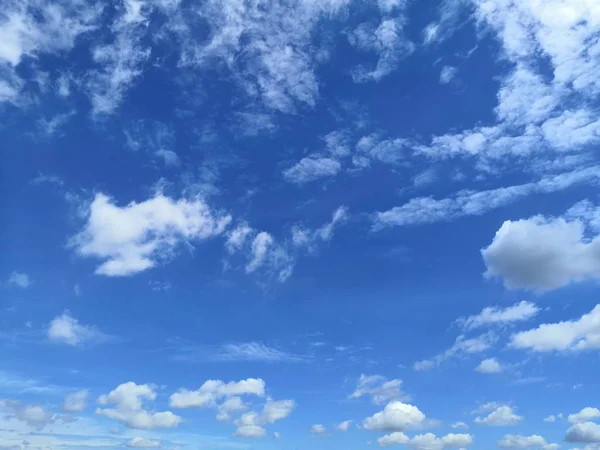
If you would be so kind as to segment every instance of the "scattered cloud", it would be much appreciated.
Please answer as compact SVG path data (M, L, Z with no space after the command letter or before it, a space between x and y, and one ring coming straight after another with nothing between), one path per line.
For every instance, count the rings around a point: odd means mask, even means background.
M456 422L451 425L451 427L454 429L468 429L469 427L466 423L462 422Z
M349 430L350 424L354 421L352 420L347 420L340 423L335 427L337 431L345 432Z
M341 164L335 159L327 157L318 157L306 157L302 159L297 163L283 172L284 178L288 181L297 184L304 184L319 179L336 175L341 171Z
M29 287L32 283L32 281L26 273L14 271L8 279L8 284L19 287L24 289Z
M66 396L63 405L63 410L66 412L80 412L84 411L87 407L87 401L89 393L87 390L83 390L71 393Z
M577 320L569 320L556 323L550 323L542 324L534 329L519 332L512 335L510 345L515 348L528 349L538 352L565 351L578 351L595 349L600 348L600 305L598 305L590 312L583 315Z
M600 410L597 408L589 407L584 407L580 412L573 414L568 415L568 422L571 424L575 424L579 423L592 421L596 419L600 418Z
M272 399L268 399L264 405L262 411L258 412L253 411L244 413L235 422L237 429L234 436L243 437L258 438L267 435L264 425L270 425L279 420L287 418L293 411L296 405L293 400L284 400L276 401Z
M60 417L41 406L37 405L23 405L21 402L13 400L0 400L0 408L6 412L9 418L14 418L25 423L32 428L38 431L42 430L48 425L54 424Z
M479 314L472 316L460 318L457 321L461 326L468 330L474 329L487 326L502 325L506 325L526 321L537 315L540 310L535 304L527 301L521 301L521 302L505 308L495 307L486 307Z
M195 362L262 362L266 363L285 362L297 363L308 361L305 356L294 354L275 347L272 347L260 342L247 342L229 343L213 346L199 346L175 341L173 344L175 352L173 359L178 361Z
M574 425L568 429L565 437L565 441L572 443L586 443L591 444L600 443L600 425L592 422L582 422Z
M557 421L557 420L561 420L563 416L561 412L560 414L556 415L551 415L544 418L544 422L553 423Z
M502 367L498 361L494 358L489 358L481 361L481 363L474 369L479 372L487 374L494 373L498 373L502 371Z
M201 198L174 200L159 193L153 197L141 203L132 202L122 207L118 206L108 197L102 194L97 194L89 206L86 225L83 230L71 239L70 245L81 256L105 260L96 270L96 274L108 276L123 276L132 275L151 268L171 257L177 245L187 241L203 240L222 234L232 217L222 213L214 213Z
M58 316L51 321L47 332L47 336L50 341L75 346L106 342L112 338L98 330L93 326L81 324L78 320L72 317L70 311L65 311L62 315Z
M498 447L506 449L520 449L539 448L543 450L555 450L561 447L557 444L549 444L542 436L536 435L527 436L517 435L505 435L498 443Z
M440 84L449 84L456 76L458 72L458 68L451 66L444 66L441 71L440 74L439 80Z
M430 370L438 366L443 362L451 358L463 356L469 354L475 354L485 352L496 342L496 338L495 334L488 332L477 337L471 338L467 338L463 335L458 336L453 346L448 349L444 352L437 355L431 359L422 360L414 363L413 368L418 371Z
M488 415L485 417L475 417L475 423L484 425L495 426L514 426L520 423L523 419L523 417L518 415L514 412L512 407L505 405L503 405L498 407Z
M413 428L417 428L425 422L426 418L424 414L415 406L397 401L392 401L386 405L383 410L364 420L362 424L364 429L376 431L402 431Z
M98 397L98 403L103 406L110 405L115 405L115 408L96 408L96 414L103 416L116 421L127 427L135 429L149 429L172 428L177 426L182 422L182 418L174 414L170 411L159 412L149 411L144 408L144 400L154 401L157 396L154 386L146 384L140 385L133 382L128 382L120 385L108 394Z
M386 403L392 400L407 399L407 396L401 391L402 380L398 379L388 380L384 377L380 375L366 375L362 374L359 379L355 391L348 397L352 399L359 398L365 396L370 396L374 404L381 404Z
M321 424L316 424L312 426L310 431L313 436L326 437L328 436L328 434L325 426Z
M130 448L161 448L161 444L160 441L148 439L140 437L135 437L127 442L126 446Z

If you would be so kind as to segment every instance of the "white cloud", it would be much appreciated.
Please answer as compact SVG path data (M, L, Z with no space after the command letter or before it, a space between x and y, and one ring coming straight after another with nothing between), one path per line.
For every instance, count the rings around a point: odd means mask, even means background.
M502 371L502 367L498 361L494 358L487 358L489 359L482 360L480 364L474 369L479 372L488 374L493 373L498 373Z
M243 414L234 422L237 427L235 435L241 437L247 437L256 438L266 436L266 431L263 427L274 423L279 420L287 418L295 408L296 404L293 400L284 400L276 401L268 398L261 412L250 411Z
M492 426L515 426L523 420L523 417L516 415L511 407L506 405L502 405L497 408L484 418L476 417L475 423Z
M13 417L38 431L43 430L48 425L55 423L58 419L57 415L52 413L43 407L36 405L22 405L19 401L7 400L0 400L0 407L7 412L9 419Z
M279 281L285 281L291 274L293 269L294 261L285 248L277 243L273 237L267 232L262 231L257 234L251 244L250 259L246 265L245 269L247 273L255 272L257 269L265 267L267 271L276 274Z
M217 412L217 420L222 421L227 421L231 419L231 415L245 410L248 406L243 402L242 398L238 396L228 398L222 403L218 405Z
M114 404L116 408L97 408L95 413L116 421L130 428L141 429L171 428L181 424L182 418L174 414L170 411L159 412L149 411L144 408L144 400L155 400L157 395L153 386L147 384L139 385L133 382L127 382L119 386L108 394L99 397L98 402L102 406Z
M349 430L350 424L354 421L352 420L347 420L340 423L335 427L337 431L345 432Z
M452 424L451 427L454 429L459 429L457 428L464 429L468 429L469 427L466 423L462 422L459 421Z
M171 257L177 246L185 241L204 240L222 233L231 220L231 216L220 213L215 214L201 198L174 200L159 193L152 198L140 203L133 202L123 207L116 206L106 195L97 194L89 207L87 221L84 229L71 239L70 245L75 248L79 255L105 260L96 270L97 274L109 276L122 276L131 275L146 270Z
M176 353L172 358L179 361L200 362L210 361L217 362L264 362L268 363L279 362L302 362L306 360L303 356L287 352L278 348L268 346L259 342L244 342L240 343L226 343L215 346L197 346L184 344L175 346Z
M227 233L226 250L231 254L241 249L248 238L254 231L247 223L242 223L234 229Z
M310 230L299 226L292 227L292 242L295 247L306 248L311 252L315 251L317 243L321 241L327 242L332 239L335 228L346 221L348 217L347 207L340 207L333 213L331 221L314 230Z
M66 344L74 346L88 344L98 343L109 340L111 337L101 332L92 326L82 324L76 319L71 316L69 311L65 311L62 315L58 316L51 321L48 329L47 336L50 341Z
M283 173L284 178L288 181L297 184L303 184L323 178L333 176L339 173L341 169L341 165L335 158L312 156L303 158L293 166L285 170Z
M470 330L481 327L495 325L505 325L529 320L537 314L540 310L535 304L527 301L522 301L506 308L492 307L486 307L480 313L476 315L458 319L458 323L466 329Z
M317 436L324 437L328 436L327 431L325 426L321 424L316 424L312 426L310 431L313 435Z
M394 432L377 439L377 442L380 447L385 447L393 445L402 445L406 444L410 442L410 438L406 434L402 432Z
M280 437L281 437L279 432L274 432L273 434L273 438L276 439L280 439Z
M444 66L441 71L440 74L439 80L440 84L447 84L451 82L456 76L458 72L458 68L451 66Z
M161 444L160 441L152 440L140 437L133 437L126 445L127 447L132 448L161 448Z
M418 371L430 370L438 366L443 362L454 357L459 357L468 354L475 354L483 352L489 349L496 341L496 335L491 332L486 333L473 338L467 338L463 335L458 336L452 347L430 359L423 360L415 363L412 367Z
M362 374L359 379L355 390L348 398L359 398L366 395L371 397L374 404L382 404L394 400L405 398L406 396L401 390L402 380L398 379L388 380L384 377L380 375L366 375Z
M22 288L26 288L30 286L32 282L27 274L15 271L9 276L8 283L15 286Z
M600 425L592 422L585 422L581 423L578 423L569 428L567 432L565 437L565 441L575 443L573 442L582 443L600 443Z
M161 158L166 166L171 167L178 166L180 162L178 155L173 150L160 149L155 152L155 155Z
M571 424L575 424L583 422L588 422L600 418L600 411L598 408L588 407L584 407L580 412L573 414L568 415L568 422Z
M557 444L549 444L542 436L536 435L527 436L515 435L506 435L498 442L498 446L505 449L517 449L540 448L544 450L554 450L559 447Z
M362 425L366 430L381 431L403 431L407 429L416 428L423 424L426 418L424 414L415 406L397 401L392 401L386 405L383 410L364 420Z
M251 395L261 397L265 396L265 382L261 379L248 378L250 379L226 383L220 380L208 380L198 389L194 391L190 391L186 389L181 389L170 396L170 406L174 408L184 408L197 407L201 408L212 407L216 407L219 400L225 398L225 402L218 405L219 409L219 413L227 413L231 411L244 409L243 405L239 396L244 395Z
M562 321L557 323L543 324L534 329L516 333L511 336L511 346L516 348L529 349L538 352L563 351L577 351L595 349L600 348L600 305L598 305L590 312L583 315L577 320Z
M77 392L71 393L66 396L63 405L63 410L66 412L81 412L87 408L87 399L89 394L87 390L82 390Z
M600 244L598 237L588 238L586 234L586 220L594 213L589 205L585 211L576 205L567 214L566 218L547 218L540 216L514 221L505 221L496 234L491 244L482 250L482 255L487 266L486 277L501 277L508 288L526 288L542 290L555 289L576 281L600 277L600 261L596 249ZM584 215L581 219L572 217L580 210ZM590 222L587 227L593 229L594 222Z
M561 412L560 414L556 415L551 415L544 418L544 422L552 423L557 421L558 420L562 419L563 416Z
M533 194L555 192L576 184L592 182L600 178L600 167L595 166L542 178L535 182L482 191L462 190L453 196L437 200L431 197L422 197L414 198L403 205L392 208L386 211L374 213L373 226L375 230L393 226L403 226L447 221L464 216L481 215L489 211L512 203L517 200Z
M431 433L418 435L413 437L408 444L409 447L415 450L442 450L446 448L463 448L471 445L473 441L473 437L468 434L449 434L439 438L435 435Z

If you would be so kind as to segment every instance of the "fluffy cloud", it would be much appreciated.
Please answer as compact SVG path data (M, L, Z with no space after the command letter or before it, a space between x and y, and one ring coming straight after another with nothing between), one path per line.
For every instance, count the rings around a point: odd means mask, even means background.
M543 324L536 328L531 330L516 333L511 336L511 346L516 348L529 349L538 352L563 351L579 351L600 348L600 305L598 305L590 312L583 315L577 320L562 321L557 323Z
M403 431L411 428L415 428L423 424L426 418L424 414L415 406L397 401L392 401L386 405L383 411L377 413L372 416L365 419L362 424L365 429L377 431Z
M218 406L219 410L218 416L223 420L227 420L230 412L239 411L245 409L245 407L238 396L245 395L251 395L261 397L265 396L265 382L261 379L256 379L251 378L239 381L226 383L220 380L208 380L198 389L194 391L190 391L186 389L181 389L170 396L170 406L173 408L186 408L197 407L201 408L214 407ZM217 404L221 399L225 399L223 403Z
M288 181L297 184L302 184L322 178L333 176L340 172L341 168L341 164L334 158L313 156L315 157L305 157L293 166L285 170L283 173L284 178Z
M103 342L111 338L109 336L101 332L92 326L80 324L79 321L71 316L69 311L65 311L62 315L55 317L50 323L47 334L49 340L54 342L61 343L73 346Z
M502 371L502 368L500 364L496 359L492 358L487 358L489 359L482 360L480 364L474 369L481 373L498 373Z
M431 433L419 435L413 437L408 444L409 447L416 450L442 450L446 448L463 448L472 444L473 440L472 436L468 434L449 434L439 438L435 435Z
M63 405L63 410L66 412L81 412L87 408L87 399L89 394L87 390L82 390L77 392L71 393L66 396Z
M160 441L146 439L141 437L133 437L126 445L127 447L134 448L161 448L161 444Z
M325 426L321 424L316 424L311 427L311 428L310 432L315 436L326 437L328 434Z
M232 218L222 213L213 213L201 198L174 200L159 193L152 198L140 203L133 202L123 207L118 206L109 198L102 194L97 194L89 207L85 229L71 239L70 244L80 256L97 258L105 261L95 270L97 274L109 276L122 276L131 275L146 270L171 257L178 244L188 241L203 240L221 234Z
M556 415L551 415L544 418L544 422L553 423L560 419L562 419L563 416L561 412L560 414Z
M487 425L492 426L515 426L523 420L523 417L516 415L511 407L506 405L501 405L503 406L499 406L487 416L482 418L480 417L476 417L475 422L479 424Z
M418 371L430 370L438 366L443 362L450 358L460 356L467 354L474 354L483 352L489 349L496 342L496 337L493 333L489 332L474 338L467 338L463 335L458 336L453 346L448 349L444 352L435 356L434 358L421 361L414 363L413 368Z
M388 380L384 377L379 375L363 375L359 378L357 386L355 390L348 398L359 398L366 395L371 397L374 404L381 404L386 403L392 400L399 399L406 396L401 391L402 380L398 379Z
M335 428L339 431L344 432L348 431L349 428L351 423L354 421L352 420L347 420L338 424Z
M140 386L133 382L127 382L119 386L108 394L99 397L98 403L103 406L112 404L116 405L114 409L105 408L105 409L100 408L96 409L96 414L101 415L118 422L130 428L140 429L171 428L181 424L182 418L169 411L161 412L152 412L145 409L143 404L144 400L155 400L157 395L153 386L145 384Z
M385 447L395 445L401 445L406 444L410 442L410 438L406 434L402 432L394 432L377 439L378 446Z
M592 422L585 422L581 423L578 423L569 428L564 439L568 442L577 443L600 443L600 425Z
M296 404L293 400L284 400L276 401L272 399L268 399L260 412L252 411L244 413L235 422L237 429L234 436L243 437L258 438L266 435L265 425L269 425L286 418L290 415L295 408Z
M571 424L575 424L579 423L592 421L592 420L600 418L600 410L596 408L590 407L584 407L580 412L573 414L568 415L568 422Z
M467 424L463 422L456 422L451 425L453 429L459 429L457 428L463 429L467 429L469 428Z
M532 218L515 221L505 221L497 232L491 244L481 251L487 268L486 277L501 277L508 288L525 288L545 290L559 288L572 282L598 277L600 273L600 258L597 253L600 243L599 238L587 239L585 235L585 224L580 220L566 220L562 218L546 218L538 216Z
M15 286L22 288L26 288L30 286L32 282L27 274L25 273L14 271L8 279L8 283Z
M55 423L59 418L57 415L38 405L22 405L19 401L5 400L0 400L0 408L6 411L9 418L13 417L20 421L24 422L29 426L39 431L43 430L48 425Z
M498 446L505 449L519 449L540 448L543 450L554 450L560 447L558 446L560 445L547 443L543 437L538 435L525 436L517 435L506 435L498 442Z
M496 325L506 325L529 320L537 314L540 310L535 304L527 301L521 301L521 302L505 308L493 307L486 307L479 314L463 318L458 319L458 323L466 329L470 330L481 327Z

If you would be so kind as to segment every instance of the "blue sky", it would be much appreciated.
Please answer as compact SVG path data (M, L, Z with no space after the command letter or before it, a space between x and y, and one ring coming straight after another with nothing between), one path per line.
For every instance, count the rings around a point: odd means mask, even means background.
M596 0L203 0L69 0L0 0L0 243L0 449L112 449L119 448L301 450L388 448L418 450L471 449L600 449L599 393L600 305L596 303L600 263L599 145L600 135L600 6Z

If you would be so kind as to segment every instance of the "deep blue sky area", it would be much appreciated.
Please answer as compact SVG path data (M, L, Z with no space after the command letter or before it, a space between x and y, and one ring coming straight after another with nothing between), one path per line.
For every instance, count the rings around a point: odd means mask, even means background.
M600 312L597 295L600 272L600 163L600 4L595 0L117 0L0 0L0 450L67 450L141 448L176 450L356 450L385 447L425 450L466 449L600 450L599 380Z

